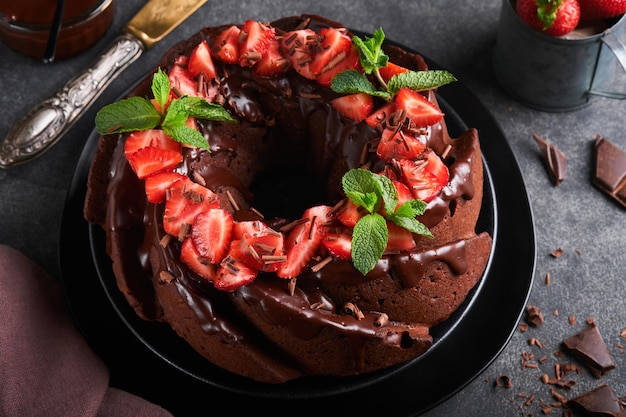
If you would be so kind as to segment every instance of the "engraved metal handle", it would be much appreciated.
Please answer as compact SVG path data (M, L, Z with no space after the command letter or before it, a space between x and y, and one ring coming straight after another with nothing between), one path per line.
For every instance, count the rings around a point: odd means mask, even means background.
M90 68L78 74L67 83L55 94L32 108L26 116L15 124L10 130L0 147L0 167L7 168L30 161L41 154L55 144L83 113L88 109L115 77L142 54L145 48L143 44L135 37L126 33L119 36Z

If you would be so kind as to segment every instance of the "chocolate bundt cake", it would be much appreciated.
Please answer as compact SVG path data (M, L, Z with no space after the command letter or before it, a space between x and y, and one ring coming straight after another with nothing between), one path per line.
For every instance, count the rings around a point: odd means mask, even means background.
M477 130L471 128L456 138L450 137L434 91L447 81L421 89L407 86L414 75L445 76L444 72L429 71L423 58L381 41L382 31L363 41L335 22L307 14L267 23L253 22L207 28L172 48L149 77L138 85L123 103L127 106L148 102L149 114L160 116L154 126L120 128L109 105L99 112L99 146L91 166L84 209L86 220L106 230L108 252L119 289L140 317L167 323L208 361L231 372L265 383L280 383L304 376L345 376L366 373L404 363L425 353L433 344L431 329L454 313L481 279L493 248L490 234L475 231L483 195L483 168ZM374 70L369 69L363 50L376 50L378 41L383 47Z

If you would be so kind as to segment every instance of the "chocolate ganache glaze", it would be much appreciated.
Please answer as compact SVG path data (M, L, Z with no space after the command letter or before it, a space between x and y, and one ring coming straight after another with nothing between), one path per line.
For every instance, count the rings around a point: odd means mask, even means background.
M451 176L448 184L419 219L433 232L434 239L417 237L414 251L385 254L365 277L349 261L335 260L320 269L307 269L297 278L295 289L290 288L290 281L262 271L255 281L230 292L220 291L191 271L179 258L180 243L174 239L164 246L163 205L146 202L143 185L124 158L124 135L102 136L90 173L84 217L107 230L107 249L119 287L138 314L144 319L168 322L176 332L208 360L225 369L262 382L279 383L306 375L353 375L377 370L408 361L424 353L434 342L429 330L449 317L460 306L482 275L491 251L491 238L485 231L476 235L475 228L482 201L483 170L477 131L471 128L457 138L451 138L443 121L427 129L428 147L444 157ZM185 147L180 171L219 194L222 207L232 212L235 220L261 220L276 230L299 217L305 208L319 204L334 205L344 198L340 177L350 169L368 165L373 172L382 171L385 165L370 148L380 137L380 132L366 124L347 120L328 103L337 93L291 71L277 78L257 77L250 69L214 61L219 78L219 94L226 109L240 121L236 123L198 121L199 129L209 140L211 153ZM206 29L176 46L160 61L161 68L169 68L180 54L187 55L203 39L213 40L228 25ZM315 16L288 17L272 23L278 33L308 26L313 29L340 24ZM385 46L390 61L414 69L428 69L422 58L393 46ZM148 96L151 76L137 86L130 95ZM346 314L345 305L357 306L362 315ZM428 99L436 103L434 91Z

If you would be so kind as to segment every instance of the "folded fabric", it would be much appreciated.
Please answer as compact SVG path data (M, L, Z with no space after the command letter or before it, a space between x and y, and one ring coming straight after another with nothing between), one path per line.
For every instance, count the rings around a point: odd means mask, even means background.
M66 307L60 286L50 275L22 253L4 245L0 245L0 415L7 417L41 416L50 417L105 417L109 416L124 417L172 417L171 413L159 406L132 394L109 386L109 371L104 362L94 353L78 331Z

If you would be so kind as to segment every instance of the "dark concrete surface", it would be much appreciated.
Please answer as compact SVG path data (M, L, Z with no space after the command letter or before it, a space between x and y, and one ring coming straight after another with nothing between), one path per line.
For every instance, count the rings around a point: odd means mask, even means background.
M368 32L382 26L388 38L412 47L450 71L481 100L501 127L520 165L535 220L537 249L536 272L528 303L540 307L545 314L545 325L523 332L516 330L501 354L479 375L459 392L427 412L426 416L541 416L540 399L552 403L549 387L540 382L541 373L553 374L554 363L562 359L553 355L561 340L583 328L588 317L595 318L618 367L600 380L593 379L586 371L575 377L577 384L564 394L570 397L603 383L611 384L619 396L626 395L626 356L619 347L626 341L619 333L626 328L626 314L624 306L626 271L626 210L602 194L591 184L592 156L591 140L599 133L626 150L626 102L602 98L580 110L564 113L547 113L530 109L518 103L498 86L491 67L491 54L495 40L501 1L435 0L372 2L339 0L324 2L281 0L215 2L210 0L186 22L144 55L114 81L96 103L54 148L30 163L0 172L0 243L18 248L61 280L57 259L59 232L66 193L83 144L93 128L93 118L98 108L114 100L133 82L151 68L171 45L205 26L255 19L266 21L293 14L316 13L337 20L352 28ZM20 55L0 44L0 139L4 137L12 124L35 104L56 91L67 79L93 61L144 2L137 0L119 1L114 23L107 35L93 48L77 57L47 65ZM559 147L568 157L567 178L559 187L552 187L532 136L534 131ZM547 356L549 360L538 369L522 368L523 352L533 352L536 357ZM493 382L500 374L512 377L512 388L496 388ZM617 75L615 87L626 91L626 77ZM541 341L542 348L527 344L531 336ZM549 254L558 247L565 251L558 259ZM526 395L536 398L525 406ZM576 324L569 323L568 316L575 316ZM552 277L549 286L545 280L547 273ZM561 410L553 410L552 415L561 415Z

